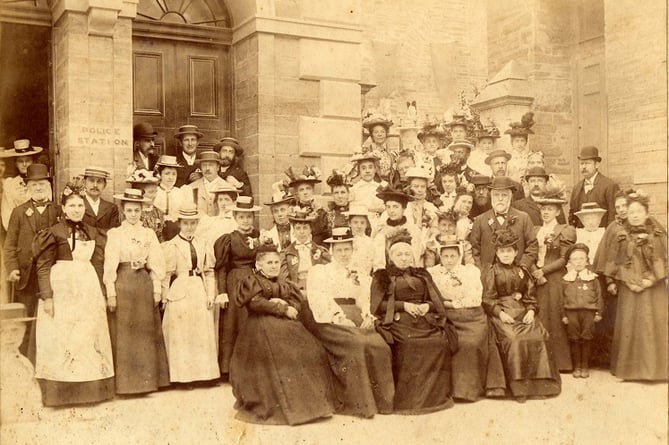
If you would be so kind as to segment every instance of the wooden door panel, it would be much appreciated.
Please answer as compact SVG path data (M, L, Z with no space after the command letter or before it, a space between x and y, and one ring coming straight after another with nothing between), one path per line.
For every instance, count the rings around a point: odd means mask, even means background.
M189 63L190 67L189 72L190 117L203 117L218 118L218 108L217 61L215 58L193 57L189 57Z
M163 71L163 54L136 51L133 56L133 103L135 115L151 115L164 116L165 112L164 106Z

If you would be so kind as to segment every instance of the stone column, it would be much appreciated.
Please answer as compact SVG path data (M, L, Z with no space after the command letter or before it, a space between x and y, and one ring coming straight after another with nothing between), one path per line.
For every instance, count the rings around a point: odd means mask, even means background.
M131 159L132 152L132 20L136 14L137 0L58 0L52 5L54 42L54 99L55 105L54 128L56 147L56 190L61 190L65 182L81 173L88 164L106 168L113 174L104 194L108 200L114 191L123 189L127 166Z

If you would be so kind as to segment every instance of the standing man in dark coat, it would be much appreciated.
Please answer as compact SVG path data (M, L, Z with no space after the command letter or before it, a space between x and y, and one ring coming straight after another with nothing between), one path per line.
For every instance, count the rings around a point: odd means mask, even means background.
M523 177L529 186L529 195L525 198L516 201L511 205L515 208L528 214L535 226L542 226L543 222L537 200L546 195L546 187L548 183L549 177L544 168L540 167L531 167ZM566 220L561 204L560 211L556 219L558 224L565 224Z
M474 184L474 198L472 208L469 215L472 220L477 216L491 209L490 198L490 190L488 187L491 182L491 178L489 176L479 175L474 175L470 181L473 186Z
M196 163L197 149L200 140L203 136L203 133L199 131L198 127L194 125L182 125L178 130L174 137L178 140L180 147L176 153L177 163L182 167L177 169L177 178L175 186L180 187L195 181L197 178L191 176L198 168L198 164Z
M133 127L133 158L134 170L139 169L144 169L152 171L159 157L159 155L155 153L155 137L157 134L150 123L139 123Z
M221 166L219 174L223 179L227 179L230 175L243 184L239 195L248 196L252 196L252 190L250 180L248 174L240 167L240 159L243 155L243 149L237 140L231 137L225 137L213 146L213 150L219 154L221 161Z
M597 147L592 146L587 146L582 148L579 157L579 168L583 179L576 184L572 191L570 200L569 223L578 228L584 227L574 213L580 210L583 203L588 202L596 202L599 206L607 211L606 215L601 219L600 227L606 227L615 220L615 196L619 189L618 184L601 174L598 170L599 165L602 159L599 155Z
M83 222L96 228L101 232L106 234L106 231L114 227L118 227L120 223L118 208L114 203L101 199L101 193L106 187L107 181L110 176L109 172L99 167L87 167L84 172L84 180L86 195L84 200L85 212Z
M538 245L533 224L530 218L526 213L510 207L513 191L517 185L511 178L504 176L494 177L490 185L492 209L485 212L475 218L469 240L472 245L472 252L477 267L481 269L494 263L495 251L493 247L493 235L495 231L502 228L512 230L518 237L516 262L527 270L536 262L538 254Z
M28 317L35 317L39 290L33 255L32 246L33 238L40 232L56 224L59 211L57 205L50 200L51 184L47 166L42 164L33 164L28 167L25 181L29 197L28 201L14 208L10 216L3 254L9 274L8 280L14 283L15 301L25 305ZM32 321L26 329L23 341L19 348L20 352L35 363L34 324Z

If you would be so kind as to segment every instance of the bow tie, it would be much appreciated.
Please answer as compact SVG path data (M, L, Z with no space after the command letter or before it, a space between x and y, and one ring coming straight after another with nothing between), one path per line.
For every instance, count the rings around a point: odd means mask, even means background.
M289 231L290 229L290 224L288 223L284 224L276 224L277 230L282 231Z
M507 213L503 213L495 212L495 216L498 217L507 218Z
M37 207L43 207L48 205L48 200L39 201L33 200L32 200L34 205Z
M296 247L297 249L304 248L311 249L312 245L312 243L310 242L308 243L296 243Z

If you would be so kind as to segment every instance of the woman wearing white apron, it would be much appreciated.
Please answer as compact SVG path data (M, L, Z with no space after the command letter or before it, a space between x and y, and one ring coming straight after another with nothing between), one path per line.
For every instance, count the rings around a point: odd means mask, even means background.
M181 229L178 235L163 245L167 273L163 283L162 299L165 309L162 326L168 358L170 381L182 383L213 380L220 377L213 311L216 286L213 271L215 259L211 244L194 236L201 215L192 203L181 208L179 212L178 221ZM170 286L170 276L176 277Z
M49 229L38 234L33 245L36 261L40 295L36 326L36 375L41 387L44 406L57 406L98 402L113 398L115 391L111 343L107 323L105 299L102 294L101 283L104 253L104 237L93 227L82 222L85 211L83 193L83 187L69 183L65 188L61 199L64 219Z

